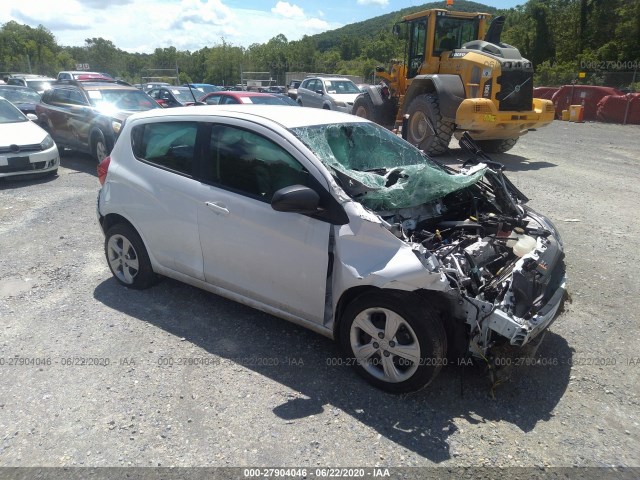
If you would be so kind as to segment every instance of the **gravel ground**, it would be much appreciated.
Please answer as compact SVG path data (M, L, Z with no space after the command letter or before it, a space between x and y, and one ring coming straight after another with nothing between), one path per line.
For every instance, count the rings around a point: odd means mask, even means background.
M554 220L565 240L571 300L536 352L537 363L513 367L510 378L493 389L481 367L448 366L428 389L405 397L386 394L367 385L347 367L330 364L339 354L331 341L289 323L169 279L147 291L130 291L115 284L103 256L103 238L94 215L98 184L92 159L72 154L63 159L58 178L0 182L0 466L391 466L640 466L638 315L639 281L637 271L639 229L636 206L640 193L639 126L557 123L523 137L511 152L493 157L507 165L510 179L532 199L530 204Z

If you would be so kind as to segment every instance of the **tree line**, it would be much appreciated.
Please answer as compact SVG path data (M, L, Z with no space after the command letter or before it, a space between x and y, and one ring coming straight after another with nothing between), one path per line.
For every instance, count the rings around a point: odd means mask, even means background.
M358 75L371 82L375 67L404 57L405 40L392 35L392 26L405 15L428 8L442 8L444 1L427 4L376 17L331 31L293 41L280 34L265 43L244 47L230 44L222 37L219 43L194 51L179 51L174 47L158 48L152 53L133 53L122 50L109 40L98 38L86 38L84 46L60 46L51 32L43 24L35 28L12 21L3 24L0 30L0 69L4 72L22 72L53 75L62 70L75 70L77 64L88 64L93 71L103 71L132 83L140 83L146 72L159 69L178 71L179 83L196 82L229 85L240 83L243 72L266 72L280 84L284 83L284 73L292 71ZM536 71L535 82L539 85L559 85L575 81L639 88L640 74L635 74L640 58L640 0L529 0L523 5L506 10L500 10L470 1L458 0L454 5L455 10L484 12L507 17L501 40L520 49L521 53L535 64Z

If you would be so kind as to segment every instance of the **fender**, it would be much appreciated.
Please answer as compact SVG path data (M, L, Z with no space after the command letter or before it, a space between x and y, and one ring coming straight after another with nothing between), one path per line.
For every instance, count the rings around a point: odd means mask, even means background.
M464 87L461 79L458 75L446 74L436 74L434 75L419 75L414 77L405 95L403 103L403 114L406 113L408 107L416 96L427 93L437 93L439 99L440 113L445 120L455 122L456 118L456 113L459 106L466 97Z
M368 94L370 97L374 106L379 106L383 105L384 101L380 93L380 86L376 85L367 85L364 92L360 95Z

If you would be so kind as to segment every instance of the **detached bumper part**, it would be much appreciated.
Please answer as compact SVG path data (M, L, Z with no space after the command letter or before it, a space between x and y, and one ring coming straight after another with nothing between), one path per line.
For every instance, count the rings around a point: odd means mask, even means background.
M517 319L500 310L495 310L486 321L488 322L488 328L509 339L511 345L522 346L526 344L548 327L553 322L566 294L566 278L563 277L559 287L554 294L544 306L540 309L538 313L529 320Z

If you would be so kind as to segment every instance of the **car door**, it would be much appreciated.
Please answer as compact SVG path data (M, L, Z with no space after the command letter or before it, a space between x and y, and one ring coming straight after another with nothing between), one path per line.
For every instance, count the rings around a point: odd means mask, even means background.
M200 242L202 246L205 278L207 282L305 319L321 324L323 318L329 256L328 252L330 224L301 214L274 211L269 202L274 191L287 185L313 183L313 169L300 161L302 155L279 141L271 140L269 130L238 119L226 119L224 123L212 124L210 147L203 159L201 192L198 213Z
M119 197L128 216L140 232L154 258L164 267L200 280L204 280L201 248L198 233L198 183L193 176L199 125L196 121L177 121L161 118L136 126L131 130L134 159L130 165L120 162L118 172L120 181L128 183L128 188L123 188Z
M69 147L84 151L89 151L89 131L91 127L91 118L93 113L89 102L81 90L76 88L70 88L69 95L69 103L67 113L67 117L69 132Z
M70 145L71 142L68 118L70 107L71 107L69 98L70 92L70 88L56 88L44 96L42 100L41 114L39 114L39 120L45 127L55 141L61 145Z
M315 108L321 108L322 104L320 96L316 91L317 89L321 88L320 82L316 79L309 82L307 91L305 93L305 97L306 101L302 105Z

